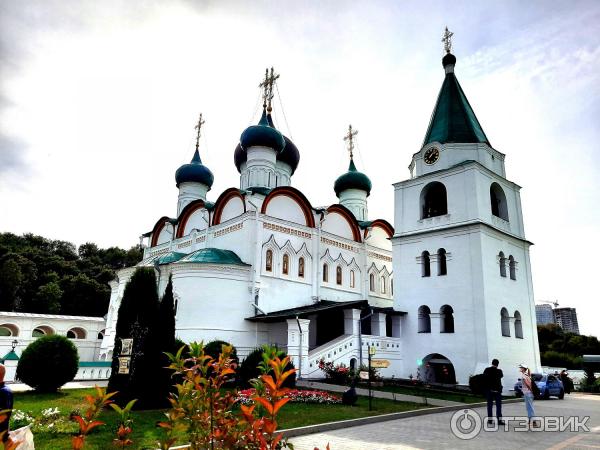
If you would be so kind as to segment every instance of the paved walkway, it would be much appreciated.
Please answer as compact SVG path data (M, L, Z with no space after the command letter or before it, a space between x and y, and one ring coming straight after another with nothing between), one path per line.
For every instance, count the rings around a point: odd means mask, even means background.
M87 380L83 381L75 381L67 383L61 389L77 389L95 387L93 386L97 385L101 387L106 387L109 382L106 380ZM22 392L32 390L31 386L21 383L7 383L13 392Z
M461 403L453 401L438 399L388 392L371 390L373 397L394 400L426 404L434 406L447 406L460 405ZM348 386L341 386L318 382L310 381L298 380L296 384L299 386L322 390L337 392L343 392L347 390ZM356 388L357 395L368 396L368 389L360 388Z
M509 429L492 432L481 431L476 437L470 440L461 440L453 435L450 428L451 419L453 412L434 414L354 427L294 438L290 440L294 445L295 450L312 450L317 447L323 450L329 442L331 450L394 450L417 449L487 449L524 449L528 450L543 449L555 450L568 449L600 449L600 396L573 394L565 396L565 400L554 399L535 401L535 408L538 415L547 417L552 416L591 416L586 423L591 432L570 432L530 431L520 432L515 430L516 422L509 423ZM523 403L505 404L503 410L504 416L521 416L525 414L525 407ZM485 408L474 408L480 416L485 416Z

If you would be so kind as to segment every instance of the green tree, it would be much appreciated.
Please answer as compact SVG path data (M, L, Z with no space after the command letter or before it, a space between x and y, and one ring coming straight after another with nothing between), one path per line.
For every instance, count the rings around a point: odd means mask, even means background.
M39 287L34 300L34 307L37 313L48 314L56 314L60 312L61 307L60 302L63 292L57 282L50 282Z
M160 359L161 357L160 368L167 368L170 364L170 360L165 353L170 353L175 354L179 348L177 347L175 333L175 305L173 291L172 277L169 275L169 280L163 296L160 302L158 315L159 323L156 328L157 339L160 349ZM170 370L162 369L161 374L160 381L157 385L157 389L161 389L164 397L167 397L173 384Z
M117 401L124 404L135 398L139 399L135 407L142 408L150 408L164 405L166 400L163 392L156 388L156 380L160 379L163 369L157 330L160 326L158 318L158 299L156 279L154 269L143 267L136 270L127 284L124 293L118 313L113 354L112 371L108 387L109 392L118 391ZM122 339L133 339L133 346L129 363L129 374L119 374L119 358L122 348Z
M76 276L69 276L62 279L60 284L64 292L61 310L61 313L68 315L80 315L96 317L106 314L110 298L110 290L109 286L101 284L84 274L80 274Z
M12 259L6 259L0 266L0 309L4 311L12 311L17 300L17 294L23 280L23 275L18 264Z

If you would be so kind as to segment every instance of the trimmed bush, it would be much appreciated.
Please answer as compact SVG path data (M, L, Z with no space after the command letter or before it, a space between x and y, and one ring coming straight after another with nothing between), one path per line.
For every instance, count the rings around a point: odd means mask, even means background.
M66 383L72 381L77 373L79 362L79 357L76 347L68 338L58 335L42 336L29 344L22 354L17 367L16 378L40 392L54 392Z
M248 355L240 365L239 376L241 384L246 387L250 386L249 380L259 377L261 373L258 367L263 360L264 348L257 348ZM289 388L294 388L296 380L296 373L294 373L285 380L283 386ZM288 355L282 350L278 350L278 357L281 359ZM295 368L291 360L284 370L289 370ZM273 375L272 370L268 374Z
M219 340L215 340L206 344L204 348L204 353L212 357L213 359L218 360L223 345L232 345L226 341ZM232 352L230 357L237 363L239 361L236 348L232 346Z

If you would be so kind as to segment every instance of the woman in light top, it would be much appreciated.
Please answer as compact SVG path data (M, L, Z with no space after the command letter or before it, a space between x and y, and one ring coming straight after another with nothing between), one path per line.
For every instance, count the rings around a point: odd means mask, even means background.
M535 415L533 404L534 396L532 389L532 385L535 381L532 380L531 374L527 366L520 364L519 367L522 377L522 383L521 390L522 390L526 408L529 421L529 425L533 427L537 425L532 419Z

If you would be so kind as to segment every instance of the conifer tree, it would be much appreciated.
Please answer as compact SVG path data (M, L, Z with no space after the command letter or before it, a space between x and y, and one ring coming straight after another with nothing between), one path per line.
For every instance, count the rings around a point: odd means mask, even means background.
M162 374L160 379L162 391L166 398L173 384L171 375L173 370L166 369L170 363L169 358L164 354L167 352L174 354L178 349L176 344L175 331L175 305L173 291L172 277L170 275L166 289L159 306L158 323L157 329L158 339L161 355L161 362Z
M113 354L112 370L108 388L108 392L119 391L116 400L123 404L134 398L138 399L137 408L148 408L160 406L164 406L165 398L163 389L158 389L156 384L162 371L161 356L158 340L158 309L159 305L155 272L153 268L139 268L134 273L125 288L124 294L119 308ZM119 357L122 352L122 339L133 338L133 344L128 374L119 374Z

